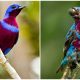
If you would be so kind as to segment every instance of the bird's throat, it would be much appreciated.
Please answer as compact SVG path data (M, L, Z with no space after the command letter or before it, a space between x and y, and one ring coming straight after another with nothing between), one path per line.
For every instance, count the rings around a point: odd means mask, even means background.
M78 24L80 21L80 19L73 19L75 20L75 24Z

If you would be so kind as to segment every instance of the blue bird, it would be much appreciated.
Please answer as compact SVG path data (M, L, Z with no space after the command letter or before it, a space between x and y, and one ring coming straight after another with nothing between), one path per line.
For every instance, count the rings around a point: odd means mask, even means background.
M74 24L73 22L73 24L68 32L66 36L66 41L64 46L64 50L63 53L64 51L64 56L61 63L59 69L58 67L57 73L59 70L63 70L66 65L68 65L69 66L71 70L75 69L77 65L76 66L76 62L80 62L79 58L80 56L80 52L79 54L80 50L80 7L74 7L69 9L69 14L74 18L75 22Z
M22 5L17 4L13 4L9 6L5 13L3 20L0 21L0 47L4 54L5 55L9 52L16 43L18 39L19 34L19 30L18 25L16 21L16 18L17 16L24 7L20 6Z

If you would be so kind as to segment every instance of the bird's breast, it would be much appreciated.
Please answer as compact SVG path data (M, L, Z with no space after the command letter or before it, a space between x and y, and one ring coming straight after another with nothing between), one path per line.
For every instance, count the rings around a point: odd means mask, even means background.
M12 27L10 26L3 24L0 23L0 48L1 48L3 52L8 48L12 48L17 41L19 33L19 30L16 29L16 30L13 28L10 29L9 27ZM5 27L7 26L8 28ZM13 29L15 30L12 30Z
M73 45L78 49L80 49L80 40L78 39L77 39L73 41Z
M9 31L14 32L19 32L19 30L16 26L12 25L9 24L4 21L1 21L2 28L3 28Z

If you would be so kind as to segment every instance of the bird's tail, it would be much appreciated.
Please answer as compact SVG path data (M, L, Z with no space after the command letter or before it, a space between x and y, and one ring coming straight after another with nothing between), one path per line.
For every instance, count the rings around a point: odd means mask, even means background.
M57 70L56 73L60 72L58 71L63 71L63 69L64 69L62 65L60 65Z
M68 61L67 62L66 56L62 61L56 72L57 74L59 71L63 71L65 66L66 65Z

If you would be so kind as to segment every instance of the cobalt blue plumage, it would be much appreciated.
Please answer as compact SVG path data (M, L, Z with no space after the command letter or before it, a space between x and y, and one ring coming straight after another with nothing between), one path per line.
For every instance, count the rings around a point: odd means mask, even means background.
M16 43L18 39L19 34L19 30L18 25L16 21L16 17L24 7L20 6L22 5L17 4L13 4L9 6L5 13L5 15L2 21L0 21L0 47L4 54L5 55L9 52Z

